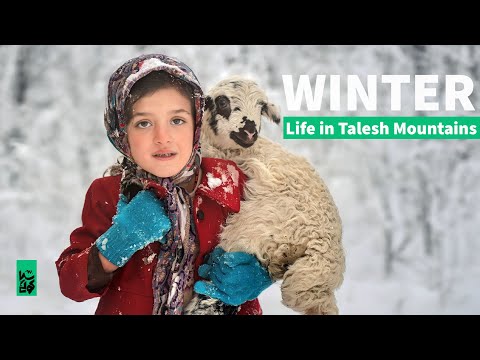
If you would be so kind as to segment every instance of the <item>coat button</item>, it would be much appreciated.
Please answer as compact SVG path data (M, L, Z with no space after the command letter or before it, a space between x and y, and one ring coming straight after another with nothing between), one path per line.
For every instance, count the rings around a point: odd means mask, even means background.
M197 217L199 220L203 220L204 218L204 212L202 210L198 210L197 213Z

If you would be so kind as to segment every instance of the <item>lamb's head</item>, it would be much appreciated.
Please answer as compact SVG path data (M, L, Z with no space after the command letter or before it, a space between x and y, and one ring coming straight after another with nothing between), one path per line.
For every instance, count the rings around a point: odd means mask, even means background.
M252 80L237 76L233 76L219 82L207 93L203 123L202 134L205 140L210 144L222 150L239 149L247 148L253 145L257 139L261 126L261 118L263 116L278 124L280 121L280 114L277 106L269 102L265 92Z

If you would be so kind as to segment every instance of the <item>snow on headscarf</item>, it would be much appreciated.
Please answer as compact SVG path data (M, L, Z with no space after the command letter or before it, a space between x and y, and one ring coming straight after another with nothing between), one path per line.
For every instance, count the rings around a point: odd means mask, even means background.
M124 155L120 193L126 196L129 201L139 190L152 188L165 199L167 212L173 226L167 235L167 242L161 246L152 284L154 299L153 314L181 314L183 310L184 289L193 282L193 266L196 247L196 233L192 213L190 208L191 200L187 191L179 185L189 182L199 172L201 159L200 134L204 103L204 96L199 81L191 69L185 64L174 58L161 54L148 54L139 56L128 61L121 66L111 75L108 86L107 102L104 117L104 124L107 130L107 136L116 149ZM193 148L192 153L187 163L179 173L171 177L161 178L142 169L135 163L131 155L126 132L128 120L125 106L132 87L137 81L154 71L163 71L180 80L189 84L193 90L193 98L195 106L195 128Z

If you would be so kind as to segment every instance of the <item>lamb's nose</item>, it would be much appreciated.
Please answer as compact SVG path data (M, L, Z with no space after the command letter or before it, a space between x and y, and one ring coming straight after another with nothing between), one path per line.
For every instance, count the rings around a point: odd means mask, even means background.
M243 130L247 133L249 140L253 140L252 139L256 132L252 133L251 133L246 130Z
M255 135L257 131L255 122L250 120L245 117L243 117L243 122L246 124L243 126L243 130L248 134L249 138L253 137Z

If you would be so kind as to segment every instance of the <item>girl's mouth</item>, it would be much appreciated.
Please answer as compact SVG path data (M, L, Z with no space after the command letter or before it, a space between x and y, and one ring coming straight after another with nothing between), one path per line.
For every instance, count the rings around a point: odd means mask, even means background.
M159 160L169 160L173 158L176 154L176 153L171 152L173 153L162 153L154 154L153 157Z

